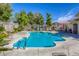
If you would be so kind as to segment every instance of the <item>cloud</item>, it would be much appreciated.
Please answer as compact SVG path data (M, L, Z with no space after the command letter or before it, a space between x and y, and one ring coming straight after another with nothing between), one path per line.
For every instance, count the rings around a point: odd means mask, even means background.
M74 7L76 8L71 9L65 16L73 15L74 13L74 15L79 12L79 7Z
M75 13L76 15L79 11L79 7L78 7L71 9L67 14L61 17L60 16L56 22L62 23L66 23L70 20L74 19Z
M70 16L66 16L60 17L58 18L57 22L62 23L66 23L73 18L73 15L68 15Z

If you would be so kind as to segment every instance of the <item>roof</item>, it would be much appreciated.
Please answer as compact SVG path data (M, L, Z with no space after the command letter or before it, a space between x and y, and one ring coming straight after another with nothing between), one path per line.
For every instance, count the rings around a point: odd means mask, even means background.
M78 21L79 21L79 17L75 17L71 20L69 20L69 22Z

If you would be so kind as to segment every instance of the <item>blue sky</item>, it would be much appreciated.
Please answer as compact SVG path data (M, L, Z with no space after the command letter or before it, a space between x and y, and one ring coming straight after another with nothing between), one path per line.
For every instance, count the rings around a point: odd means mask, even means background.
M71 16L76 14L79 10L79 4L77 4L71 3L73 4L69 3L14 3L11 5L12 7L14 15L16 12L20 12L21 10L25 10L26 12L27 13L31 11L34 13L38 13L38 12L42 14L44 17L45 19L46 13L50 13L52 16L52 20L55 21L65 18L64 20L67 20L65 19L69 17L70 19Z

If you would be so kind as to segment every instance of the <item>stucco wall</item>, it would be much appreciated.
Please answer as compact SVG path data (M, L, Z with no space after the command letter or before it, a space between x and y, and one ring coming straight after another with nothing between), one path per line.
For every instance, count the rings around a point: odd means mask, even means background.
M79 33L79 22L78 24L78 35Z
M78 24L78 35L79 33L79 21L75 21L71 22L72 26L72 31L73 29L73 24Z
M73 32L73 24L69 23L67 25L67 30L68 32L70 28Z

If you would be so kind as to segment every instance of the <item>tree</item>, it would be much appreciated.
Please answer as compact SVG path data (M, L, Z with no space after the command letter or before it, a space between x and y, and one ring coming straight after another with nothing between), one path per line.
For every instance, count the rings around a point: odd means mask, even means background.
M32 24L30 25L34 24L34 20L33 22L34 18L34 16L32 12L29 12L28 14L29 24Z
M2 25L5 25L8 20L10 20L10 18L12 14L12 12L11 14L12 10L10 6L10 4L6 3L8 4L4 3L6 4L2 3L0 5L0 20L2 23ZM3 29L3 27L0 27L1 28L2 28L1 30L0 28L1 32ZM4 28L4 29L5 29L6 28Z
M32 30L34 29L34 26L33 26L35 22L34 21L34 14L31 12L28 13L29 25L30 25Z
M47 18L46 22L47 28L50 28L52 25L52 19L50 14L48 12L47 14Z
M0 20L2 23L3 26L4 23L4 26L6 22L10 19L12 10L10 6L10 4L6 3L8 4L4 3L6 4L0 3ZM9 43L7 42L9 41L5 40L3 39L5 38L9 35L5 32L4 33L5 29L2 25L1 27L0 25L0 51L3 51L3 46ZM1 50L1 48L2 48L2 49Z
M40 14L39 13L40 21L39 19L39 24L42 25L44 24L44 19L42 15Z
M42 15L40 13L39 15L39 19L40 17L39 24L39 28L40 26L43 27L44 21L44 19ZM40 31L40 28L39 29Z
M10 4L6 3L8 4L2 4L4 3L0 4L0 20L4 22L8 21L12 14L12 12L11 14L12 10L10 6Z
M21 12L16 14L16 18L19 25L19 29L21 30L25 28L25 27L28 23L29 22L28 17L25 11L21 11Z
M39 13L35 14L35 20L34 21L37 26L37 29L38 27L40 31L40 26L43 26L44 22L44 19L42 15L40 14L42 13Z

